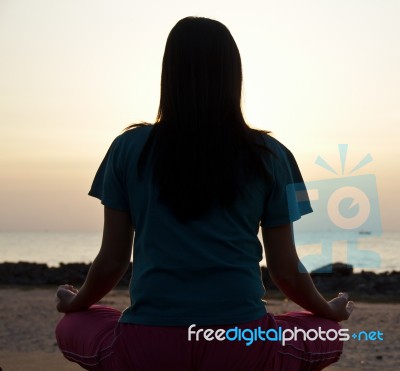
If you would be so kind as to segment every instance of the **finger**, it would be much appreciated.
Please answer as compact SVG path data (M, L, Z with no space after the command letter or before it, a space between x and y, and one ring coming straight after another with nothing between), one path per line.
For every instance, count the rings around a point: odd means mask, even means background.
M69 290L76 294L77 292L78 294L78 289L77 289L73 286L72 285L68 285L68 290Z
M58 289L67 289L68 290L70 285L66 284L58 286Z
M349 301L346 306L346 309L349 315L351 314L354 308L354 306L355 306L353 301Z
M58 292L62 291L66 291L71 292L77 294L78 290L76 289L71 285L61 285L63 286L59 286L57 292L57 296L58 294Z
M338 297L343 298L347 300L348 300L349 295L348 294L348 293L339 292L339 293Z
M57 292L57 296L61 299L67 297L73 293L69 290L64 288L59 288Z
M57 298L61 299L60 298L62 297L65 290L64 288L59 287L56 293Z

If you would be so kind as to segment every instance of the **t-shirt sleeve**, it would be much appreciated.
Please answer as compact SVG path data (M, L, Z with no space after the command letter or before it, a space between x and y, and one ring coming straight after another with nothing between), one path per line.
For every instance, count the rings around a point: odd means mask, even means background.
M123 170L123 154L121 148L121 136L119 136L112 143L95 176L90 190L88 194L99 199L104 206L121 211L129 211L129 205L125 183L125 176Z
M292 153L285 147L276 141L273 151L275 156L269 155L268 166L272 179L269 189L267 193L260 225L263 227L274 227L290 223L299 219L304 215L313 211L310 204L306 188L300 170Z

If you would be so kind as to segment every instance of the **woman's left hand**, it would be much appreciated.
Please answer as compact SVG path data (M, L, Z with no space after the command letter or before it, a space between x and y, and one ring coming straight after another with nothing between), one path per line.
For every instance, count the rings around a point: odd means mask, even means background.
M57 303L56 307L58 312L65 313L66 313L74 311L74 309L73 302L78 291L77 289L70 285L62 285L58 287L56 295L57 299Z

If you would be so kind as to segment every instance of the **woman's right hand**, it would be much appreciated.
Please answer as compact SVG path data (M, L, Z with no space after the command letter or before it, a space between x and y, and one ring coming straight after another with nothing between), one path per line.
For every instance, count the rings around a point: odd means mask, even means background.
M350 316L354 308L354 302L348 300L348 294L346 293L339 293L339 295L335 298L329 301L328 304L331 310L332 318L333 319L339 322L345 320L347 320Z
M74 299L79 290L76 289L70 285L63 285L59 286L56 294L57 302L56 307L58 312L65 313L71 312L74 311L73 304Z

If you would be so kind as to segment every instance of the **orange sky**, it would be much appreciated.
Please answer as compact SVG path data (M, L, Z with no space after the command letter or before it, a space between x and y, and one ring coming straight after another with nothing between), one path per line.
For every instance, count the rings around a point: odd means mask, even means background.
M326 179L333 175L313 163L318 155L340 168L337 144L347 142L349 167L369 152L375 160L353 175L372 173L376 175L384 230L399 230L398 209L400 199L397 183L400 179L399 155L400 119L400 48L400 2L387 0L345 1L312 0L296 1L249 1L239 4L226 1L168 1L135 2L115 0L97 1L6 0L0 3L0 99L1 230L31 231L96 230L101 228L102 211L99 203L86 195L95 172L112 140L129 123L142 120L153 121L157 111L162 55L168 33L178 20L189 15L205 16L219 20L229 28L237 43L242 56L244 79L244 98L246 117L253 126L270 130L295 154L306 180Z

